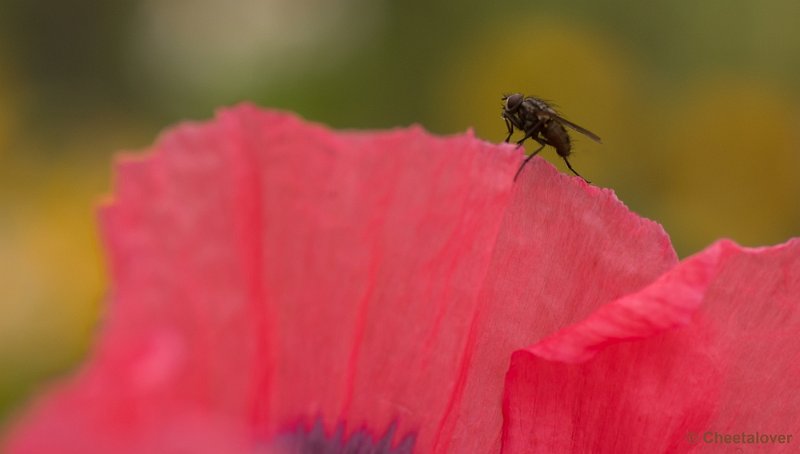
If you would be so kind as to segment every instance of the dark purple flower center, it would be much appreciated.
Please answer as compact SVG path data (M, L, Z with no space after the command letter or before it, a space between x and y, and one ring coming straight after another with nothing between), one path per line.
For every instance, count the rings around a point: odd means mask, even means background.
M304 454L412 454L417 434L407 434L394 446L391 444L398 426L392 423L382 436L375 436L371 430L365 427L357 430L344 440L344 425L340 423L334 433L326 434L321 419L318 418L313 426L309 427L303 424L298 424L277 437L270 445L289 453Z

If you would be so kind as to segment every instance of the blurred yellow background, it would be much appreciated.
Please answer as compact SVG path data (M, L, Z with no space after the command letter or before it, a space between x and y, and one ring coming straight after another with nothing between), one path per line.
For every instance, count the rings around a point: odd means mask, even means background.
M683 257L724 236L750 246L776 244L800 233L800 26L800 2L785 0L706 2L659 0L648 2L572 0L563 2L483 1L448 2L369 0L243 0L239 1L71 0L33 2L0 0L0 375L0 418L6 421L41 384L70 370L85 354L99 318L106 282L93 212L96 201L109 189L111 155L117 150L147 148L161 129L183 119L209 119L216 107L244 100L289 110L339 128L388 128L418 122L435 133L452 134L473 127L479 136L498 143L506 134L500 111L502 93L523 92L556 101L565 117L601 135L603 146L575 135L574 167L599 186L611 187L632 210L663 224ZM565 169L550 148L540 155Z

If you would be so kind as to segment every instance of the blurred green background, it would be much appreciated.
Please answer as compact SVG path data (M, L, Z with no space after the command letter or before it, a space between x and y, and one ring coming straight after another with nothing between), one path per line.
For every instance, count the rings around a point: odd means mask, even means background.
M500 115L500 94L521 91L556 101L567 118L600 134L602 146L575 135L574 167L598 185L612 188L632 210L663 224L683 257L724 236L749 246L776 244L800 233L800 108L800 3L794 0L656 1L480 1L296 0L242 1L74 0L48 1L0 0L0 372L0 416L6 421L37 387L70 369L85 354L98 319L106 283L94 219L94 205L109 188L111 156L115 151L146 148L163 128L183 119L209 119L215 108L244 100L295 111L307 118L341 128L386 128L417 123L436 133L454 134L473 126L479 137L498 142L506 135ZM541 155L564 169L550 148Z

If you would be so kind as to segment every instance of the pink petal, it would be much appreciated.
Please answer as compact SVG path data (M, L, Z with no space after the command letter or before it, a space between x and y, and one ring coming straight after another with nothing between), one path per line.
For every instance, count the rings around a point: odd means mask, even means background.
M617 200L612 191L585 185L574 178L559 173L543 160L533 159L518 181L496 243L493 259L479 298L481 305L474 317L462 375L436 452L497 452L500 448L502 419L496 409L500 406L503 384L495 379L507 371L509 358L512 352L586 316L603 304L644 287L678 262L674 252L661 226L632 214ZM482 429L476 431L476 420Z
M796 340L800 327L800 241L796 240L775 248L743 249L729 242L721 242L682 263L647 288L602 307L585 320L563 330L524 351L515 352L506 380L504 452L688 452L700 446L710 449L754 448L750 445L709 444L703 437L713 440L714 434L768 433L773 435L792 434L800 421L800 399L795 392L800 386L800 344ZM790 444L766 444L767 449L792 449Z
M83 371L38 402L12 439L10 452L44 452L72 447L79 452L173 452L178 445L228 452L265 449L288 432L313 427L346 440L363 436L395 446L413 446L416 452L497 452L501 449L503 382L512 353L588 316L611 301L641 315L644 304L622 298L638 292L657 300L652 288L681 285L686 264L653 283L678 262L662 228L629 212L610 191L588 186L578 179L560 174L541 159L533 159L516 184L511 180L522 158L512 146L487 144L468 135L441 139L415 128L379 133L334 133L288 115L242 106L222 112L217 120L203 125L184 125L165 135L147 158L120 161L114 201L100 212L113 283L109 309L98 345ZM692 310L681 298L661 309L678 320L665 323L658 317L645 318L609 341L590 336L568 344L585 359L610 341L648 336L648 329L685 323ZM681 286L682 294L702 298L702 283ZM555 337L547 351L563 353Z
M85 371L38 406L12 444L12 452L25 452L32 447L61 447L62 438L41 436L48 420L60 421L77 450L113 452L115 448L93 442L112 425L121 426L120 444L151 426L164 439L172 438L169 408L188 409L232 423L250 446L260 446L299 423L308 425L321 416L329 434L343 422L348 436L365 426L378 438L394 423L397 443L425 427L435 428L449 400L448 383L457 369L464 337L510 192L520 156L512 147L497 147L468 136L436 139L418 129L372 134L336 134L285 115L244 106L221 114L217 121L203 125L185 125L163 137L150 157L121 161L114 203L101 211L114 285L101 343ZM87 410L69 416L60 399ZM108 395L89 399L85 394L89 384ZM434 430L419 434L421 442L430 443ZM197 435L201 444L207 431Z
M265 440L298 423L310 424L319 415L330 433L342 422L348 434L364 426L379 436L396 421L396 444L415 432L417 449L429 445L448 400L472 309L491 257L492 247L512 186L511 177L520 158L511 148L499 148L468 136L435 139L418 129L374 134L348 134L336 136L316 127L264 128L275 121L268 118L241 129L253 133L248 139L260 152L254 157L261 172L263 234L259 240L265 252L262 276L272 333L270 354L276 366L262 404L270 412L260 424ZM259 121L259 116L226 115L222 121Z

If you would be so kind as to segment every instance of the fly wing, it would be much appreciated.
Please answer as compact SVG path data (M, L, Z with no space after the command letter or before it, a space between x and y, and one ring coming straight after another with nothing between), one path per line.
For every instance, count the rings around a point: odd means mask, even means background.
M595 134L588 130L567 120L560 116L556 116L556 117L560 123L588 137L594 141L598 143L602 143L601 138Z

